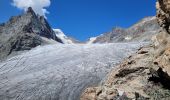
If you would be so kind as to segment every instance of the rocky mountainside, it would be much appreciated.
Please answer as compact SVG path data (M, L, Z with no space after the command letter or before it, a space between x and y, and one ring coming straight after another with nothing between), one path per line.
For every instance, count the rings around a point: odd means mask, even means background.
M121 42L126 42L135 41L139 42L144 41L150 41L152 36L158 33L160 29L160 27L157 22L156 19L156 17L147 17L143 19L131 27L127 29L121 28L122 27L117 27L113 28L111 32L108 32L96 37L91 38L87 43L104 43Z
M6 23L1 24L0 27L0 58L6 57L6 56L10 54L14 51L30 50L30 49L39 45L48 43L56 41L56 42L63 43L62 40L57 37L52 29L46 20L43 16L39 16L35 14L31 7L29 8L28 8L27 12L22 15L13 17Z
M153 44L140 48L134 55L130 56L126 59L119 65L115 68L108 74L106 79L98 86L94 87L90 87L86 89L83 93L81 97L81 100L169 100L170 98L170 59L170 30L169 32L170 26L170 0L158 0L157 4L156 5L157 11L157 15L156 17L158 22L162 29L161 30L157 35L152 38L154 42Z

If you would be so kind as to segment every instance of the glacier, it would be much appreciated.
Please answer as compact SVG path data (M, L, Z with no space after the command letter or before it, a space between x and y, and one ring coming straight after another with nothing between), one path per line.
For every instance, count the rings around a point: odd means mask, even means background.
M79 100L80 95L83 90L87 87L96 85L100 83L104 77L108 74L110 70L118 64L125 58L134 53L135 53L138 48L146 43L110 43L108 44L54 44L42 46L39 46L31 50L10 58L5 61L0 62L0 99L3 100Z

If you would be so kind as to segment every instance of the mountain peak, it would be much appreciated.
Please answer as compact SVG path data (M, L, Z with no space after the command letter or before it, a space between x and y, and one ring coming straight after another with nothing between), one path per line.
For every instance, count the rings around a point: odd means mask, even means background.
M27 12L34 12L32 8L33 7L28 7Z
M45 18L38 15L37 15L31 7L29 7L24 15L14 16L6 23L1 25L0 28L0 37L4 37L0 39L0 59L5 57L10 54L14 51L30 50L30 49L42 44L47 44L52 41L53 42L63 43L61 39L57 37ZM1 51L5 53L3 55L1 52Z
M33 9L31 8L33 7L28 7L27 12L28 13L32 13L30 14L36 15Z

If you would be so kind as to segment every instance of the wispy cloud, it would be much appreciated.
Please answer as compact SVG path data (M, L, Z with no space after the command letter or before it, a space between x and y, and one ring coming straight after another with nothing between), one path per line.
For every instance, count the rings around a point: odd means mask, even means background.
M47 7L49 7L51 3L50 0L13 0L12 5L16 7L25 11L26 11L28 7L32 7L35 12L40 15L46 17L46 13L47 15L49 13L46 8Z

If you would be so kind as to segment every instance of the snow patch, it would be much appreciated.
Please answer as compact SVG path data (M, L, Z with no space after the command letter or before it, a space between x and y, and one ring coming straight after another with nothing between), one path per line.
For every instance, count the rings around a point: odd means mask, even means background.
M91 44L95 41L97 37L91 37L88 42L87 44Z
M124 38L126 39L124 40L131 40L133 38L129 36L128 36Z
M71 40L65 35L61 29L53 29L53 30L58 38L60 38L64 44L73 44L72 40Z

